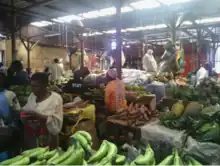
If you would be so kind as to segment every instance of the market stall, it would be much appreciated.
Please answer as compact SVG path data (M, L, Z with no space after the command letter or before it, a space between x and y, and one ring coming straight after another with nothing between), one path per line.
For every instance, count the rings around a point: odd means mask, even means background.
M157 153L152 149L150 143L142 149L139 149L133 157L129 156L128 152L122 150L113 143L105 140L102 143L99 149L95 151L91 149L92 141L93 141L91 137L87 132L83 131L79 131L71 136L71 144L70 142L69 147L65 152L61 149L57 149L51 150L46 147L44 148L37 148L24 151L19 155L15 157L5 161L1 162L2 165L29 165L27 164L36 165L50 164L63 165L85 165L89 164L114 165L156 165L154 164L163 165L182 165L185 163L189 163L193 165L201 165L197 160L190 155L186 153L183 157L181 152L176 150L172 153L168 154L165 158L159 161L156 160Z

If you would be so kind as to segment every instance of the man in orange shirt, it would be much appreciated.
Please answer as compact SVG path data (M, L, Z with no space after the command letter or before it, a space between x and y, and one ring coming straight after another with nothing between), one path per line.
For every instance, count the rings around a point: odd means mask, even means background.
M106 75L107 78L109 82L108 83L105 89L105 104L110 112L114 112L118 110L119 109L128 107L127 106L127 101L125 99L125 86L122 80L121 80L117 78L117 74L115 69L109 69Z

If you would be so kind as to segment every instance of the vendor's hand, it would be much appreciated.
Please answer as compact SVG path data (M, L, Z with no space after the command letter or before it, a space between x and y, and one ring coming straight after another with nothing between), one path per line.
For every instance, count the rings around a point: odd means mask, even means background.
M34 112L29 112L25 113L29 116L30 116L42 119L47 119L47 117L38 113Z

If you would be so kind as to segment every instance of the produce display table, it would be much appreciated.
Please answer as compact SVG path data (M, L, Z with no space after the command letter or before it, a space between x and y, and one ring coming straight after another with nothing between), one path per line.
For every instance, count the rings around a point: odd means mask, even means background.
M107 120L107 125L106 129L108 130L108 132L106 132L106 138L111 141L116 143L117 145L121 145L127 142L131 142L131 140L138 140L140 137L140 127L134 127L128 126L127 122L122 120L110 119ZM110 130L107 129L112 129Z

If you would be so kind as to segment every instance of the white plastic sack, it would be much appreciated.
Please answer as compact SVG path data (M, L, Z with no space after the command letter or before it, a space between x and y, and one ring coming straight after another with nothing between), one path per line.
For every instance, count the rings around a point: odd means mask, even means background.
M183 147L183 142L186 142L183 140L186 140L187 136L184 131L179 131L167 128L161 125L159 121L155 121L157 122L153 122L142 127L141 128L141 141L144 142L154 141L158 143L160 142L164 142L168 144L173 147L180 149Z
M64 62L69 63L70 61L70 59L68 55L66 55L65 58Z
M199 142L194 139L190 136L189 136L186 142L184 150L187 154L189 154L193 156L195 156L205 163L209 165L219 165L220 163L220 145L209 142Z

